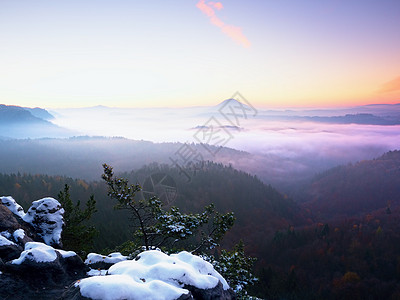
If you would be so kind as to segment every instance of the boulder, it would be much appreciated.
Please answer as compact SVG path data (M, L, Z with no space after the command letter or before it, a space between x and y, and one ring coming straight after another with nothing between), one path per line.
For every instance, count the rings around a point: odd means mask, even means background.
M89 266L91 269L106 270L116 263L127 260L127 257L122 255L118 252L114 252L106 256L104 255L94 253L90 253L87 255L87 259L85 260L85 264Z
M18 258L8 262L3 267L4 272L11 274L13 274L22 279L29 285L42 286L63 286L68 285L73 281L86 276L87 267L79 256L75 252L69 251L57 250L50 246L37 242L30 242L25 245L25 249Z
M19 245L23 247L24 247L26 243L31 242L33 242L33 239L27 235L26 231L24 229L20 228L20 229L15 230L12 235L13 236L13 240ZM31 233L30 235L33 236L35 235Z
M5 236L0 235L0 259L2 259L2 261L8 261L19 257L22 251L22 247L18 245L4 237Z
M31 299L39 300L60 299L60 297L67 289L63 286L54 286L48 287L41 285L34 285L26 282L24 279L11 274L4 273L0 275L0 299L24 300Z
M15 216L10 210L9 208L4 205L0 203L0 232L7 230L15 231L15 230L20 228L22 226L21 225L18 221Z
M4 236L11 241L22 247L28 242L37 241L44 241L37 233L33 225L23 220L25 214L22 208L12 197L8 196L9 197L0 197L0 235Z
M25 213L22 207L10 196L3 196L1 197L0 198L0 202L5 206L15 215L20 217L21 219L25 214Z
M53 198L44 198L33 202L27 213L23 217L24 221L31 224L34 228L36 232L43 240L47 244L58 248L62 248L61 237L63 223L63 218L64 210L59 202Z
M201 289L191 285L186 285L183 287L191 292L192 298L190 299L203 300L216 300L214 299L223 300L227 300L236 299L235 292L231 289L229 289L225 290L221 282L219 282L214 288L208 289Z

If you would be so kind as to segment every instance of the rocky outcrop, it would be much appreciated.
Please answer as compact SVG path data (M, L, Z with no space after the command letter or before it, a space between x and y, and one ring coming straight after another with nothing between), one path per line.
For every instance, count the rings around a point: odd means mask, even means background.
M26 214L12 197L0 197L0 273L0 298L5 297L11 299L56 299L64 292L65 286L69 286L74 281L85 276L89 269L75 252L55 249L51 246L61 247L61 232L63 224L63 210L59 202L52 198L45 198L34 202ZM54 294L59 295L54 298Z
M193 286L184 286L185 289L189 290L189 293L183 294L175 300L232 300L236 299L235 293L230 289L225 291L221 282L219 282L217 286L211 289L200 289ZM67 300L81 300L92 299L85 297L81 294L80 288L75 284L73 284L65 291L60 299ZM105 295L105 298L109 300L108 295ZM131 298L131 300L140 299L136 298Z
M8 207L0 203L0 258L5 262L18 257L23 250L24 245L28 242L33 241L32 237L35 237L36 235L29 224L25 223L19 216L12 213Z
M21 278L28 284L32 285L55 286L60 285L60 283L69 283L72 281L85 276L88 269L79 256L77 256L75 252L69 251L57 250L50 246L37 242L30 242L25 245L25 249L18 258L7 262L3 267L3 271L7 273L13 274Z
M61 250L55 247L61 247L61 234L63 223L63 209L58 201L52 198L45 198L34 202L26 214L12 197L0 197L0 299L64 299L68 300L99 299L153 299L162 294L165 299L178 300L200 299L209 300L215 299L228 300L235 299L235 295L223 277L214 269L212 265L201 258L184 251L177 254L168 255L160 251L152 250L142 252L133 260L129 260L119 253L112 253L107 256L93 253L89 254L85 262L74 252Z
M22 252L22 247L10 241L2 236L0 236L0 258L4 261L8 261L19 257L20 253Z
M161 293L166 299L178 299L182 300L187 299L193 299L208 300L217 299L228 300L235 299L235 295L225 280L212 266L212 265L201 258L184 251L177 254L168 255L160 251L152 250L141 252L134 260L127 260L114 264L107 272L106 276L95 276L80 280L71 285L67 292L63 295L63 299L84 299L88 298L97 299L157 299Z
M23 217L24 221L31 224L35 229L36 233L40 236L47 245L51 245L58 248L62 248L61 237L62 227L64 223L63 220L64 209L62 208L60 203L56 200L52 198L44 198L33 202L27 213Z
M32 226L21 219L20 215L18 215L14 214L7 205L4 204L0 201L0 232L3 236L3 232L7 232L6 231L10 233L15 231L19 229L23 229L28 235L26 236L32 236L32 237L36 236L36 234ZM10 198L8 197L0 197L0 200L1 200L5 198Z

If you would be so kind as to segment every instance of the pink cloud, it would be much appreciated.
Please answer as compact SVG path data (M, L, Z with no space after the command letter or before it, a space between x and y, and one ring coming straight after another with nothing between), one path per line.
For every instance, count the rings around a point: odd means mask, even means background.
M395 91L399 91L400 89L400 77L395 78L395 79L385 83L385 85L384 83L379 91L381 93L386 93Z
M222 32L236 42L247 48L251 47L251 43L243 33L241 28L233 25L226 24L219 18L215 15L215 10L220 10L224 7L221 2L216 2L208 1L206 4L206 0L200 0L195 6L202 11L209 18L211 23L216 26L220 28Z
M218 10L224 9L223 8L223 6L221 2L208 2L208 4Z

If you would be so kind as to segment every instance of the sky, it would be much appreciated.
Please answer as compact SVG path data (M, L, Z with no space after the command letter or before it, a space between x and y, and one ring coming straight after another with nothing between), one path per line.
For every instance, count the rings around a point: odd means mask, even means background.
M249 102L258 107L328 107L400 102L400 0L254 0L245 1L167 0L140 1L130 0L59 0L0 0L0 104L52 108L83 107L101 105L117 107L173 107L215 105L239 91Z

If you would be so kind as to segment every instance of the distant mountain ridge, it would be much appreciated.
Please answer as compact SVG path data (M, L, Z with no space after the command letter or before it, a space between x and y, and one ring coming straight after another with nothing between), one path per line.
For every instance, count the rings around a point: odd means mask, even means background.
M358 124L381 125L400 125L400 118L384 117L377 116L369 113L360 113L358 114L347 114L344 116L320 117L321 116L309 117L304 117L304 119L316 122L330 123L343 124Z
M2 139L13 138L24 138L65 137L70 136L73 134L68 130L55 125L48 121L54 118L51 114L44 109L36 107L37 108L28 108L17 106L0 104L0 128Z
M40 118L44 120L51 120L55 118L52 114L51 114L45 109L37 107L33 108L22 107L28 111L34 116L38 118Z
M8 123L23 123L27 122L32 123L42 123L46 122L45 120L39 117L35 116L28 110L22 107L18 106L9 106L2 104L0 104L0 124Z

